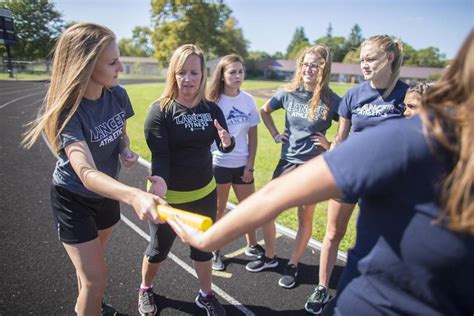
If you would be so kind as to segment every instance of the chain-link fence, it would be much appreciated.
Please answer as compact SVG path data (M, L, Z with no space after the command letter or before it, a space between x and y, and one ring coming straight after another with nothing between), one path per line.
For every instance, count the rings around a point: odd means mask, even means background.
M13 74L20 74L41 75L50 75L50 66L49 61L32 61L12 60L11 62L12 66ZM8 73L8 59L0 57L0 73Z

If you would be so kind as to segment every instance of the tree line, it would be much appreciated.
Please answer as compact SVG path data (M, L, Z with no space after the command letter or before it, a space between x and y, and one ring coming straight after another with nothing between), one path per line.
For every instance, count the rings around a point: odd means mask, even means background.
M357 63L360 43L364 40L360 26L355 23L347 37L333 36L330 23L324 36L311 42L307 37L303 27L297 27L285 53L279 52L272 55L261 51L248 51L249 42L245 38L237 20L232 15L232 10L221 0L179 0L151 0L151 17L152 27L137 26L133 29L131 37L122 39L118 43L122 56L155 57L161 66L166 66L170 56L174 49L185 43L193 43L206 49L208 59L232 53L240 54L246 61L247 70L251 70L259 60L267 58L293 59L304 48L313 44L321 44L330 47L334 62ZM0 8L11 9L14 19L17 42L12 48L14 58L27 60L48 59L49 54L61 32L75 22L65 22L60 14L55 8L53 2L46 0L10 0L0 3ZM447 64L446 56L435 47L430 47L418 50L404 42L404 65L442 67ZM5 56L5 48L0 45L0 55Z
M361 28L357 23L352 27L350 32L347 37L335 36L332 35L332 25L330 23L324 36L315 40L313 44L325 45L329 47L332 53L334 62L351 63L358 63L360 52L360 45L364 40ZM407 43L402 41L404 54L404 65L410 66L441 67L446 66L447 62L446 55L440 52L438 48L432 47L416 50ZM287 49L285 57L289 59L294 59L299 52L306 47L310 46L310 42L306 36L303 27L297 28Z

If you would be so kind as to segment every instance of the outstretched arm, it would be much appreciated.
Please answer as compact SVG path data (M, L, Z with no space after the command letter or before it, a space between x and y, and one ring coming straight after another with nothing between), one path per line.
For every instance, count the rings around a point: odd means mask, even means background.
M105 197L117 200L132 206L141 220L151 220L156 223L160 222L156 209L156 204L167 204L157 196L140 190L136 188L125 185L97 169L91 153L85 141L80 141L69 144L65 148L65 152L69 159L74 170L81 180L81 181L87 189Z
M326 162L322 156L318 156L295 170L272 181L263 188L243 201L231 212L221 219L208 230L203 233L193 231L183 224L177 218L168 221L181 239L197 248L207 251L218 249L252 229L256 229L275 217L285 210L293 206L311 204L331 198L341 197L342 193L336 185L335 180Z

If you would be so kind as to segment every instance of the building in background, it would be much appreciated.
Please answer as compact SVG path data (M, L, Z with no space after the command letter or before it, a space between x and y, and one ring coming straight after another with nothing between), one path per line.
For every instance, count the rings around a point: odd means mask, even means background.
M295 61L279 59L269 58L264 60L258 61L256 67L260 72L264 79L275 80L290 80L294 74L295 68ZM359 64L349 64L334 62L333 61L331 71L331 82L341 82L358 83L364 80L363 79ZM400 78L408 83L411 81L421 81L430 80L442 74L444 68L424 67L402 66L400 72Z
M120 59L124 68L124 74L134 76L142 77L161 76L165 76L164 70L159 66L158 62L155 58L151 57L137 57L121 56Z

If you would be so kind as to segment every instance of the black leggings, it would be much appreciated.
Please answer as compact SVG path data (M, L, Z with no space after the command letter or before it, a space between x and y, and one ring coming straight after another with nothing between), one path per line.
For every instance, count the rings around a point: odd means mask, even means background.
M150 263L159 263L165 260L174 242L176 235L172 228L167 224L156 224L150 221L149 220L150 236L150 241L145 253ZM171 206L177 208L193 212L210 217L215 221L217 209L217 194L215 189L210 194L201 199L187 203L177 204L171 204ZM209 261L212 257L212 253L202 251L190 246L190 258L195 261L202 262Z

